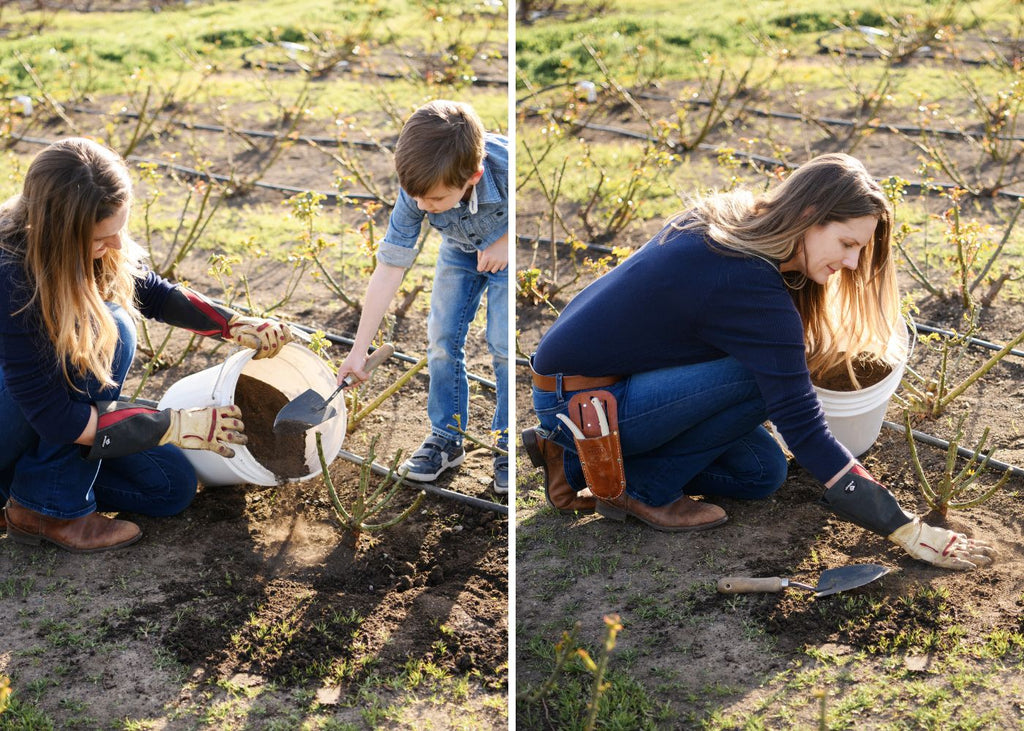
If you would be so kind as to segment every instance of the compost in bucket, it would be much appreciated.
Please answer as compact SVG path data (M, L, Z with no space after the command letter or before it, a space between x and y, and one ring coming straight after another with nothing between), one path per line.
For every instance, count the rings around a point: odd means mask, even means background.
M284 429L274 430L273 424L278 412L290 400L274 386L242 373L238 378L234 394L234 402L241 411L248 442L245 447L261 465L282 481L304 476L310 472L305 460L305 429Z
M852 367L859 385L855 386L851 380L845 364L841 363L828 370L821 376L813 381L815 386L832 391L847 392L854 391L870 387L884 380L892 371L892 366L869 353L860 353L853 358Z

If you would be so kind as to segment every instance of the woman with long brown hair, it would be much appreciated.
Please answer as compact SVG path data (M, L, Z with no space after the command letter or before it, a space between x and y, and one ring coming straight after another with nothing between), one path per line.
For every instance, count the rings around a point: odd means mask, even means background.
M88 139L68 138L48 146L32 160L21 192L0 206L0 465L0 499L6 502L3 522L13 540L35 544L45 541L74 552L93 552L130 545L142 536L136 524L100 515L97 511L127 511L156 516L177 514L191 502L197 488L196 474L179 448L204 449L232 456L231 444L245 444L241 415L236 406L157 411L117 400L136 349L135 317L144 316L259 350L257 357L273 357L293 336L283 324L241 316L144 269L142 250L126 233L133 191L127 166L116 153Z
M958 533L930 526L902 510L892 494L878 483L830 433L811 378L843 366L856 384L851 358L865 352L885 358L894 328L900 325L895 266L890 248L892 213L885 195L858 160L842 153L815 157L763 196L740 192L705 196L673 220L651 241L572 300L540 342L533 358L533 402L541 426L523 433L523 443L534 464L545 469L547 501L562 511L595 511L617 521L630 516L663 531L708 529L726 521L724 509L689 495L762 498L779 489L787 474L787 459L763 422L770 419L799 463L825 485L822 501L841 517L887 537L921 560L952 568L971 568L991 562L991 547Z

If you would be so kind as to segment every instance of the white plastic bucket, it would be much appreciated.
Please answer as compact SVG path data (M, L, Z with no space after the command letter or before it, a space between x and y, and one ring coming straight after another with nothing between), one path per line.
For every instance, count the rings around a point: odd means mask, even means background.
M183 378L170 387L159 402L158 408L186 408L229 405L234 403L235 389L240 376L244 374L272 386L291 400L311 387L325 398L336 388L336 377L323 361L308 349L296 343L289 343L273 358L253 360L254 350L243 349L228 357L221 366L212 367ZM262 465L245 446L234 445L235 457L226 458L208 450L183 450L204 485L226 485L247 483L266 486L309 479L319 474L321 470L314 434L321 432L325 458L330 464L340 451L346 434L347 418L343 397L339 397L331 404L338 414L306 433L305 462L310 471L306 476L282 479Z
M888 345L886 361L896 364L886 377L873 385L854 391L835 391L814 386L822 406L826 421L833 436L855 456L859 457L871 447L879 435L889 402L899 386L913 345L906 327L897 327ZM772 424L773 433L785 449L785 441Z
M888 347L887 360L896 363L890 373L882 380L870 386L858 390L844 392L815 387L831 432L854 456L860 456L872 446L879 434L891 398L899 387L912 346L908 344L908 330L904 327L899 327L894 332Z

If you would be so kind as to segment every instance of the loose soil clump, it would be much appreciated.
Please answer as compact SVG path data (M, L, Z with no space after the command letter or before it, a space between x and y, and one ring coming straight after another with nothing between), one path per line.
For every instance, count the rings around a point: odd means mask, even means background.
M305 457L305 431L294 429L275 430L273 425L277 414L290 400L274 386L242 373L238 379L234 396L235 404L240 408L248 440L246 447L257 461L277 477L283 479L303 477L311 472Z

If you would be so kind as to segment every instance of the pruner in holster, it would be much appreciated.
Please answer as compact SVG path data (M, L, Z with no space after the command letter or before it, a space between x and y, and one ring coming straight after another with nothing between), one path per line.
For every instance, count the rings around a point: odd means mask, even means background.
M573 436L580 459L587 485L597 497L608 499L617 498L625 488L625 477L617 419L617 401L610 392L602 390L579 392L570 399L568 415L558 414L557 418L562 422Z

